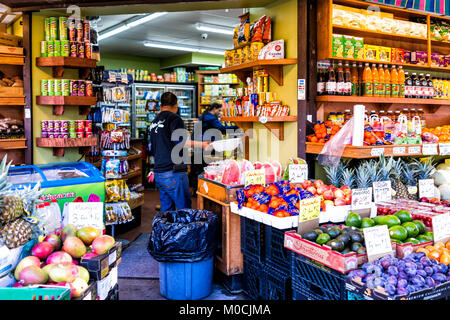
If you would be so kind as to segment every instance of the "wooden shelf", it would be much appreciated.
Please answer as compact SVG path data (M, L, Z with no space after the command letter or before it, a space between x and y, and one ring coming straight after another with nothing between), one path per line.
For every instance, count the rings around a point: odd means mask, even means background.
M27 148L26 143L27 139L25 138L20 138L18 139L0 139L0 150L8 150L25 149Z
M143 205L144 203L144 194L141 194L140 196L134 199L130 199L128 202L129 205L131 209L132 210L138 207Z
M402 104L409 105L413 104L428 105L450 105L450 100L438 99L425 99L403 98L398 98L376 97L354 96L316 96L316 102L327 102L350 103L367 103L390 104Z
M333 33L349 35L350 36L364 37L368 37L389 40L396 40L403 39L401 40L420 41L427 42L428 39L426 38L417 37L404 35L387 33L385 32L368 30L356 28L339 26L337 25L333 25Z
M21 55L14 55L0 54L0 65L18 65L20 66L25 65L25 56Z
M202 82L197 84L202 85L240 85L240 83L239 82L235 83L208 83Z
M36 147L49 147L53 148L53 156L60 157L64 156L65 148L80 148L89 147L97 145L98 140L96 135L88 138L36 138Z
M346 145L341 157L344 158L353 158L358 159L377 158L381 154L376 152L382 152L381 149L384 150L384 156L417 156L422 155L422 144L416 144L414 145L392 145L370 146L354 147L356 146ZM325 144L323 143L318 143L306 142L306 153L315 154L320 154Z
M259 123L263 125L273 133L280 141L284 141L284 122L292 122L297 121L297 116L283 116L281 117L268 117L266 122L261 122L259 117L221 117L220 121L228 121L236 123L236 125L244 131L253 128L253 123Z
M26 106L25 99L25 97L0 97L0 106Z
M268 72L269 76L275 80L280 86L283 85L283 66L297 64L297 59L268 59L266 60L258 60L250 62L243 64L232 66L220 69L220 73L235 73L241 81L245 82L247 75L257 68L264 68Z
M36 60L36 66L41 67L53 67L53 76L58 79L64 75L65 68L76 69L80 69L80 78L84 79L88 77L91 68L95 68L98 60L92 59L72 57L37 57Z
M65 106L79 106L79 115L85 115L89 114L90 110L90 106L96 105L97 99L96 97L78 96L36 96L37 104L42 105L53 105L53 115L63 115Z
M142 171L140 170L136 171L135 171L122 176L121 178L106 178L109 180L127 180L141 175Z

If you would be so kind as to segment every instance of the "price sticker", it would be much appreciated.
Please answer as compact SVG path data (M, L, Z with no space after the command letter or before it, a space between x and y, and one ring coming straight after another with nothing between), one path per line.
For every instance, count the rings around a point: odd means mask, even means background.
M352 190L352 202L351 204L352 210L369 208L371 207L372 199L372 189L370 186L369 188L353 189Z
M267 117L263 116L259 117L259 119L260 123L264 124L267 123L268 119Z
M450 155L450 144L448 143L439 143L439 154L442 155Z
M320 213L320 204L321 200L320 197L312 197L314 198L309 198L301 200L300 201L299 218L299 222L307 221L309 220L316 219L319 217Z
M265 185L265 169L258 169L256 170L245 171L245 186L258 184Z
M379 225L381 226L376 226L363 229L364 236L366 248L367 253L369 262L373 261L384 255L392 253L392 248L391 241L387 225Z
M432 179L422 179L420 180L419 181L419 198L426 197L434 197L434 180Z
M432 222L434 242L443 241L443 240L447 241L450 237L450 214L448 213L443 213L445 214L440 214L433 217L432 218Z
M413 147L409 147L408 150L408 154L421 154L421 147L419 146L411 146Z
M383 154L384 154L384 148L372 148L371 151L371 156L375 157L375 156L377 157Z
M394 147L393 150L393 155L398 155L405 154L406 152L406 147Z
M391 181L380 181L376 182L373 182L374 201L376 202L389 201L392 199L392 194Z
M290 164L289 167L289 181L293 183L301 183L308 179L308 166L305 164Z
M422 154L425 155L437 155L438 153L438 144L423 144L422 149Z

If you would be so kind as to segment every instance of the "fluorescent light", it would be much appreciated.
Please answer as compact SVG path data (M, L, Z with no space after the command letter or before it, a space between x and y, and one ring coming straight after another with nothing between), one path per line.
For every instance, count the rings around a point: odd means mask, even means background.
M122 32L128 29L135 27L139 25L150 21L167 14L167 12L157 12L150 14L146 15L142 18L140 18L131 22L122 24L112 28L105 32L99 34L98 41L105 39Z
M179 45L167 43L157 42L145 41L144 44L145 46L150 47L165 49L176 50L180 51L195 52L211 54L218 55L224 55L226 50L208 48L204 47L195 47L191 46Z
M229 35L233 35L234 31L232 28L228 28L228 27L214 25L210 24L196 23L196 26L197 30L210 32L217 33L225 34Z

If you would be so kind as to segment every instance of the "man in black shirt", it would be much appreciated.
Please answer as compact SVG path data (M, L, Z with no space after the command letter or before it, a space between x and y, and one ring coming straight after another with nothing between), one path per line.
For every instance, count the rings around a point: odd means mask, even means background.
M205 149L209 146L210 142L192 141L187 139L188 132L185 129L183 120L177 113L178 109L177 98L173 93L165 92L161 97L161 110L151 124L149 128L150 146L150 150L154 157L155 165L154 164L155 182L160 194L161 212L178 209L191 208L191 198L187 173L187 166L183 160L187 158L183 155L183 148L186 146L198 147Z

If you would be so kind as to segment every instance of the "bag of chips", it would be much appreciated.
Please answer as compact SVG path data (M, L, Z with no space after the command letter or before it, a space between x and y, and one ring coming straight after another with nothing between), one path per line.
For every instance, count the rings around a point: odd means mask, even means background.
M266 16L265 15L260 18L252 25L251 30L251 42L262 42L263 40L263 35L266 18Z
M249 42L250 38L250 13L248 12L240 16L241 20L241 23L239 27L238 34L238 45L245 44Z

